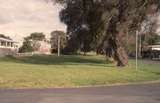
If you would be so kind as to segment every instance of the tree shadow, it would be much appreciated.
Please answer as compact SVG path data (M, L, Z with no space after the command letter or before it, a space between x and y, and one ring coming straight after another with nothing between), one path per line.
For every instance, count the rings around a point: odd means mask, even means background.
M108 66L110 65L105 65L107 64L111 64L111 62L110 61L106 61L103 59L99 58L95 58L87 56L70 55L64 56L59 56L61 57L50 55L33 55L35 56L25 57L16 57L8 56L1 60L1 61L12 62L18 63L29 64L44 65L82 65L82 64L93 66L105 66L110 67ZM110 66L111 67L112 67L114 66Z

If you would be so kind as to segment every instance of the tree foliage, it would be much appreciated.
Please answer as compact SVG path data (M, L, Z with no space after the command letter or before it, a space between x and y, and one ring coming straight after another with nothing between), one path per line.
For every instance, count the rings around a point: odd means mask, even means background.
M27 39L34 40L41 41L45 40L45 35L42 33L34 32L36 33L31 33L30 36L27 37Z
M52 32L51 33L51 37L50 41L51 43L52 53L53 53L57 52L58 48L58 38L60 38L60 47L62 51L65 47L67 42L66 35L67 34L62 31L59 31L57 30Z
M60 16L61 21L65 23L67 26L67 34L70 35L70 40L68 41L68 45L66 49L66 51L70 52L74 52L82 48L87 51L91 49L90 48L94 47L99 51L105 51L106 56L112 57L116 62L117 60L117 66L123 66L127 65L128 61L127 54L125 48L126 41L127 36L134 35L136 31L141 29L142 24L144 20L146 20L148 15L153 15L158 12L160 5L160 1L158 0L59 0L55 0L58 1L64 4L64 9L61 11Z
M33 52L34 50L33 46L32 45L31 41L30 41L27 39L25 39L22 46L20 47L19 52L22 53L29 52Z
M37 42L40 41L46 40L45 39L45 35L42 33L34 32L36 33L31 33L30 36L25 37L24 40L22 47L20 47L19 52L21 53L30 52L37 51L41 45Z

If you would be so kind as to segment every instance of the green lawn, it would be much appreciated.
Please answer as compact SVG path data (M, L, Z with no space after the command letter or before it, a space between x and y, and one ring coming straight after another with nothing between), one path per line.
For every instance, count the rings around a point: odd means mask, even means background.
M153 63L145 64L144 62L140 61L139 62L139 67L137 72L135 69L135 62L132 60L130 60L130 65L124 68L120 68L116 67L113 63L107 62L106 62L104 57L102 56L63 56L59 57L55 56L34 56L32 57L28 57L18 58L8 57L0 58L0 88L43 88L64 87L76 87L80 86L101 85L105 85L121 83L127 83L138 82L147 81L160 80L160 63Z

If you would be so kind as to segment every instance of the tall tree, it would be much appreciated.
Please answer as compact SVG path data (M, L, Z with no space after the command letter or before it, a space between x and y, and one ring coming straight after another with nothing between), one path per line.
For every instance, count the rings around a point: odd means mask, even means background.
M147 16L150 15L157 13L160 7L160 1L158 0L60 0L60 4L61 3L65 4L65 8L61 11L60 15L61 21L65 23L67 26L67 31L71 38L68 42L68 48L67 48L69 52L74 52L79 49L82 45L88 48L93 44L94 44L96 48L105 50L106 56L113 57L117 62L117 66L124 66L128 64L128 60L126 52L124 45L126 41L126 37L129 35L135 35L135 32L141 28L141 25L144 20L146 20Z
M64 31L59 31L58 30L51 32L51 34L50 42L51 42L52 53L58 52L58 40L60 37L60 47L61 51L65 48L67 41L66 33L62 32Z

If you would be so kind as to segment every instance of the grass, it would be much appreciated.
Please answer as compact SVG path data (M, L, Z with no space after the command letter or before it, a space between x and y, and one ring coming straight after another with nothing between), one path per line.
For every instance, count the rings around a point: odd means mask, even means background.
M137 72L135 69L135 62L132 60L130 60L130 65L124 68L120 68L116 67L113 63L109 62L106 62L105 58L102 56L63 56L59 57L55 56L33 56L31 57L24 57L18 58L8 57L0 58L0 88L43 88L64 87L69 87L88 86L93 85L91 86L100 85L107 85L121 83L127 83L140 82L147 81L160 80L160 63L153 63L147 62L148 64L145 62L139 61L139 67Z

